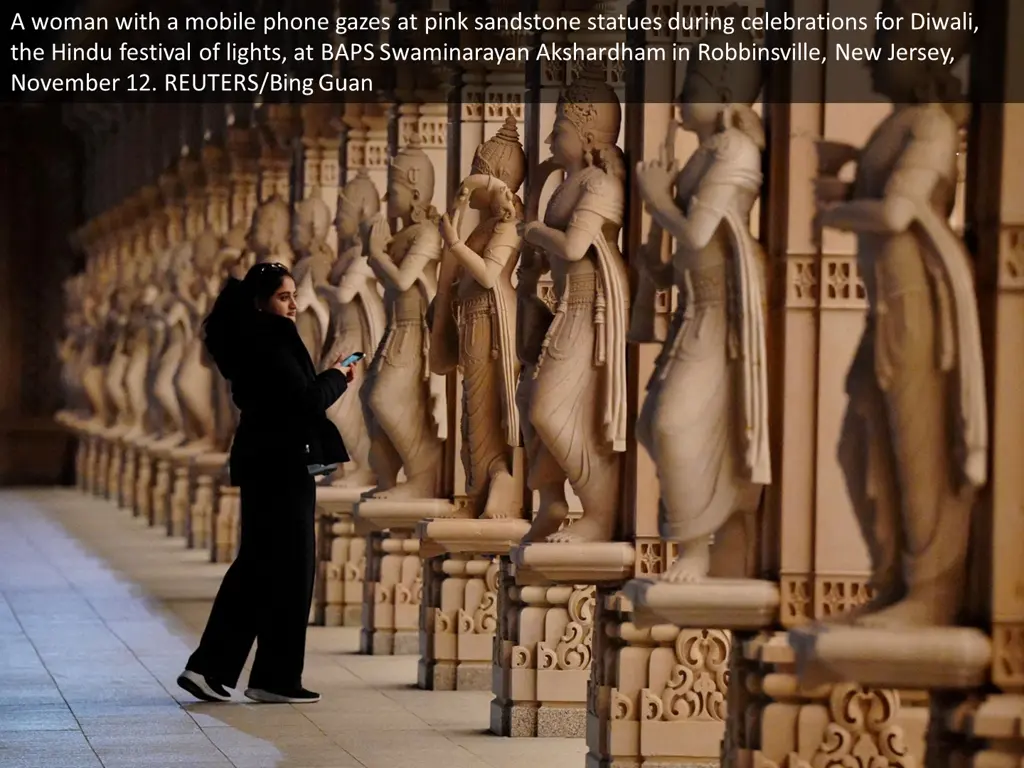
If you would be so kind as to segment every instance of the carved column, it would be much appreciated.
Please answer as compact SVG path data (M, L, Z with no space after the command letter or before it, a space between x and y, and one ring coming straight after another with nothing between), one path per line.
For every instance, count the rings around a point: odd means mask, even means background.
M189 147L191 164L186 193L186 240L189 249L181 256L192 262L190 268L182 264L179 269L191 268L194 275L196 270L194 249L197 238L206 230L212 201L210 195L212 187L217 183L220 172L212 147L204 153L200 137L193 137L196 143ZM180 396L181 387L177 382L174 388L178 391L182 410L186 420L185 443L168 453L172 476L172 488L169 501L169 512L167 520L167 532L169 536L186 538L187 544L191 522L189 517L195 486L193 460L204 450L196 448L193 442L198 437L189 425L188 405ZM200 332L196 318L192 317L195 308L191 304L191 296L178 296L189 315L185 323L187 343L191 341L193 335ZM175 381L180 380L181 370L180 366ZM182 363L187 352L187 346L183 352Z
M600 648L606 633L616 632L601 610L633 572L638 557L632 533L637 502L633 475L637 446L634 440L620 460L623 467L623 510L618 541L603 543L563 544L539 543L516 546L510 551L518 592L508 596L523 601L518 605L511 600L508 610L517 615L517 621L506 626L519 635L519 645L530 646L527 638L541 630L549 643L577 645L574 653L566 657L580 673L589 675L589 686L564 685L559 692L563 713L557 721L557 736L587 735L589 740L602 738L593 711L603 699L598 687L608 682L607 663ZM539 78L530 97L526 116L531 168L544 159L548 151L543 141L554 125L559 93L578 76L581 62L540 61ZM573 614L585 618L585 622L571 621L560 638L557 626L544 621L542 605L533 604L540 612L524 607L533 601L535 587L547 588L546 600L566 590L580 600ZM543 711L540 702L513 701L496 689L496 699L492 706L492 728L514 728L513 712ZM622 62L606 61L605 76L623 104L627 102ZM538 212L542 215L561 178L558 174L532 182L543 184ZM622 39L622 33L590 33L578 42L584 47L613 44ZM537 675L538 687L544 671L544 657L539 653L532 657L511 657L512 664L534 665L529 673ZM627 397L631 421L635 419L637 397L643 388L637 386L635 374L628 370ZM625 6L599 2L583 17L625 11ZM555 13L571 10L554 1L540 3L540 13ZM629 134L628 109L622 108L627 131L619 131L619 146L624 146ZM631 222L628 216L619 241L629 244ZM550 302L554 299L549 286L541 286L542 296ZM543 42L566 42L555 35L543 35ZM605 678L598 677L597 664L606 664ZM593 625L579 635L575 625ZM573 508L580 509L579 501L572 495ZM541 726L538 718L535 735L540 735ZM502 655L499 662L504 665L509 657ZM627 367L634 365L627 354ZM592 743L591 756L597 751Z
M204 213L200 162L191 155L189 147L184 144L175 172L178 200L174 215L180 217L180 238L172 244L167 264L170 268L166 274L158 274L156 279L169 281L164 287L166 314L161 320L166 336L167 347L160 365L174 367L174 381L184 353L186 333L191 330L179 314L181 305L176 286L170 281L183 259L191 259L191 244L201 230ZM152 494L152 519L155 525L166 527L168 535L184 536L184 513L187 508L188 498L181 498L175 507L174 490L178 465L185 457L179 450L187 440L186 434L166 416L164 436L151 447L150 453L155 461L155 475ZM189 468L186 460L180 493L187 494ZM184 414L184 405L179 402L176 382L173 387L179 410ZM175 508L180 513L178 519L174 519Z
M211 562L227 562L233 560L239 542L240 520L239 490L228 482L227 472L228 452L237 421L237 412L225 382L218 380L217 414L218 421L217 452L203 455L197 462L200 474L197 490L197 507L210 510L209 537ZM259 202L260 164L259 158L260 148L257 129L240 114L229 113L226 141L229 193L229 228L223 251L222 276L226 276L228 265L241 258L246 246L246 237Z
M498 556L506 555L530 528L527 519L479 519L437 520L420 524L419 531L423 557L433 556L426 565L420 672L420 686L436 689L491 690L496 621L473 618L497 615L500 592L498 588ZM522 136L524 81L521 72L466 73L461 91L459 138L459 173L463 178L469 175L477 148L496 133L509 116L516 120ZM455 371L450 391L451 435L448 460L453 470L455 500L466 499L467 477L461 460L462 442L461 422L462 418L461 373ZM512 471L524 486L525 482L521 448L513 450ZM462 231L468 235L480 220L471 209L461 223ZM520 518L526 514L521 498L515 505L521 509Z
M218 479L226 464L226 455L223 451L223 431L220 427L221 415L219 411L225 406L221 396L226 386L218 371L213 369L212 396L215 416L215 431L209 443L214 450L206 450L193 457L191 463L191 481L193 485L189 498L187 516L188 547L207 550L211 548L216 490L219 485ZM206 188L206 225L220 242L222 250L232 225L232 204L229 148L223 140L222 131L217 131L215 142L206 144L201 152ZM219 289L222 256L218 253L217 262L211 276L206 276L207 306L211 306L215 296L214 291Z

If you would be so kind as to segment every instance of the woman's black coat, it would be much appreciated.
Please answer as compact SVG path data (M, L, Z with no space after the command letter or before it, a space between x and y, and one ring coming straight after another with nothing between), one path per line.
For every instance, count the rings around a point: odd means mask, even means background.
M268 473L293 476L310 465L348 462L349 457L338 431L324 413L347 389L347 379L341 371L333 368L318 375L293 321L288 318L252 309L240 282L233 279L228 281L206 323L206 346L221 372L230 381L233 399L241 414L231 450L230 467L232 485L240 485L248 478Z

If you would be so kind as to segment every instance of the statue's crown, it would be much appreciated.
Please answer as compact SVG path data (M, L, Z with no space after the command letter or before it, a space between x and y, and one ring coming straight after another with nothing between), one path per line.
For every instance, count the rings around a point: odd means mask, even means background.
M433 197L434 179L434 171L432 162L422 148L422 140L418 133L413 133L408 139L405 146L399 150L397 154L390 159L389 166L391 172L390 181L401 183L419 194L420 200L429 200Z
M577 130L581 136L592 134L596 142L613 143L617 140L621 121L621 109L617 95L607 82L607 72L604 64L600 62L587 62L573 81L563 92L559 99L559 107L565 117Z
M502 126L496 134L477 149L474 164L476 171L501 179L514 193L521 186L525 177L526 155L521 143L516 120L509 115Z

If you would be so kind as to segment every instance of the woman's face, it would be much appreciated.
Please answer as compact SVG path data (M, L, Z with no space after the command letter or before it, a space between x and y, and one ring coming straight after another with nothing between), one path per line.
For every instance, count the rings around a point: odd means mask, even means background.
M268 301L264 310L273 314L286 317L294 321L297 317L296 286L293 278L285 276L277 290Z

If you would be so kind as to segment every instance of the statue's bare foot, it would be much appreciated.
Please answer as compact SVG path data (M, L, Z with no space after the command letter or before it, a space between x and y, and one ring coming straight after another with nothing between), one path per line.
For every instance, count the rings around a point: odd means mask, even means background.
M701 554L697 555L680 555L660 578L664 582L677 584L698 582L707 579L709 567L709 559Z
M506 519L519 516L514 501L516 497L515 479L508 472L500 471L492 477L485 506L482 517L488 519Z
M406 481L386 490L377 491L372 494L373 499L383 500L384 499L396 501L419 500L433 497L432 490L424 483L417 483L413 481Z
M375 479L372 473L363 471L350 473L340 470L335 475L331 485L335 487L355 488L364 487L372 487L375 483Z
M522 540L523 544L543 541L559 530L562 523L568 515L568 505L564 500L545 505L538 512L529 530Z
M547 541L551 543L591 543L608 542L612 540L614 531L614 516L609 516L607 520L596 517L585 515L563 530L555 532L547 537Z

